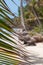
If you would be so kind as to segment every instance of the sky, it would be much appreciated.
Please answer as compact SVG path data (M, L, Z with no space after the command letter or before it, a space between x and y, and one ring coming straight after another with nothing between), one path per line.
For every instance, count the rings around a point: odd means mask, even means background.
M16 16L18 16L18 7L10 0L5 0L5 1L9 7L12 12L15 13ZM20 0L14 0L14 1L19 7L20 3Z

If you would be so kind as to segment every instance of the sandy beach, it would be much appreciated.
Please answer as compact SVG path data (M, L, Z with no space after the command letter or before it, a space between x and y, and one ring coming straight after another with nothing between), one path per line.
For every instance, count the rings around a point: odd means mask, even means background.
M27 51L29 51L31 53L30 58L32 58L28 60L32 62L32 65L43 65L43 43L37 43L36 46L28 46L26 47Z

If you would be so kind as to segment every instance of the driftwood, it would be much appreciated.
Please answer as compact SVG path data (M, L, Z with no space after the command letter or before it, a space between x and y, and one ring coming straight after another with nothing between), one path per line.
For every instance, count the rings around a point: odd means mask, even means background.
M26 32L21 33L18 35L20 35L19 39L22 41L24 41L24 44L29 45L37 45L34 43L43 42L43 36L41 34L37 34L31 37L32 36L28 36L30 35Z
M37 41L35 42L43 42L43 36L41 35L37 35L35 36L32 37Z

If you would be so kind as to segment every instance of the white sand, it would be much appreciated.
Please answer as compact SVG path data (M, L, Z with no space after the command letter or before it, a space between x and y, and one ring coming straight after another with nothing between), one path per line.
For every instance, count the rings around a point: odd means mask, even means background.
M30 61L34 64L31 65L43 65L43 43L38 43L37 46L28 46L26 47L27 51L31 52L32 58L30 55L31 60L28 61Z

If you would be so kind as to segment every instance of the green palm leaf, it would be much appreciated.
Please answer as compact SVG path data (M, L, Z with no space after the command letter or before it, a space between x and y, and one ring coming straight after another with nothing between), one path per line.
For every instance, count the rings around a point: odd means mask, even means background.
M25 48L22 44L20 40L18 39L17 35L13 29L12 26L16 26L15 25L13 21L8 15L8 14L14 16L15 16L10 10L8 6L7 5L4 0L0 0L0 6L1 4L0 13L0 30L1 28L0 37L1 37L0 42L0 65L2 65L2 63L8 65L10 65L10 62L12 65L12 63L16 65L17 64L20 62L24 62L27 63L29 61L25 61L23 57L21 56L25 56L24 55L29 57L29 54Z

